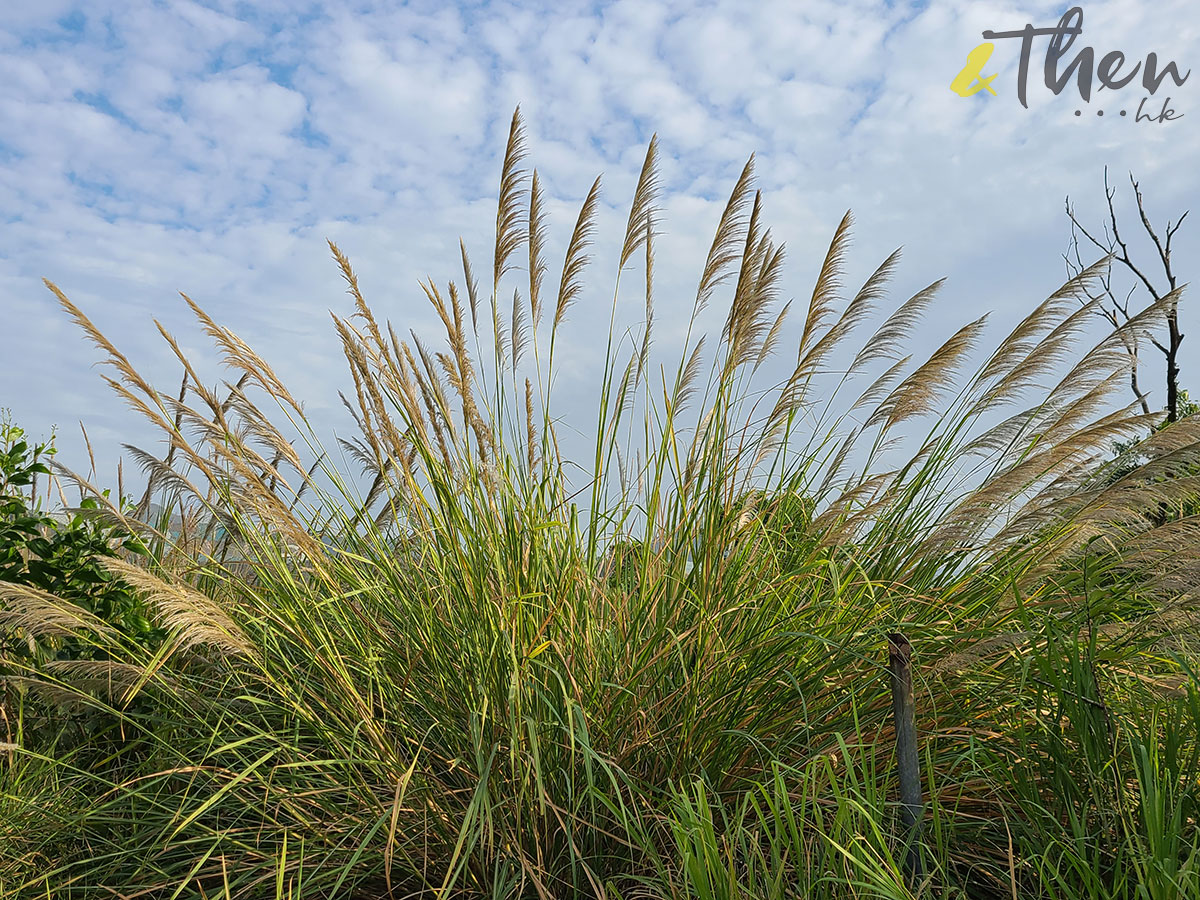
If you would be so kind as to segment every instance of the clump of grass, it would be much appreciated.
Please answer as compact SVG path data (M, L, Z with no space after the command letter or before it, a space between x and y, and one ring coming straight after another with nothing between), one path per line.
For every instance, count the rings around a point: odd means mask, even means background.
M524 131L514 115L501 178L490 287L480 287L464 245L461 281L421 286L446 330L441 348L375 318L346 255L330 245L355 306L351 317L333 317L351 376L345 402L359 433L341 445L361 471L339 469L268 362L185 297L234 376L211 390L165 329L186 374L181 392L157 390L53 283L59 301L107 357L110 386L165 434L168 458L130 449L149 475L147 493L196 527L177 537L110 503L108 516L145 539L150 553L109 567L144 598L170 636L161 648L109 647L127 680L118 692L95 690L96 667L39 673L28 688L85 697L119 723L122 737L98 765L52 770L77 799L46 826L41 848L17 844L0 862L12 896L282 896L704 897L1074 896L1073 871L1095 873L1095 896L1119 896L1134 879L1182 891L1193 879L1196 725L1189 634L1196 553L1189 520L1162 524L1146 514L1164 497L1196 493L1184 472L1200 452L1200 423L1185 419L1142 444L1145 466L1107 478L1107 447L1149 424L1136 408L1115 408L1131 336L1159 323L1174 296L1088 344L1086 291L1096 266L1063 285L976 362L985 322L968 322L924 360L905 351L940 282L888 310L886 289L900 256L891 254L857 291L842 292L851 217L837 226L794 341L777 296L783 253L770 234L748 162L724 209L693 300L692 320L723 296L729 309L719 336L688 335L670 379L651 368L658 151L651 141L627 219L587 476L572 478L557 437L552 392L559 338L586 277L600 182L586 195L553 293L539 177L524 170ZM929 882L907 886L897 860L883 635L902 627L917 646L929 811ZM636 275L647 315L629 343L615 324L616 297ZM29 630L47 601L6 590L0 622ZM781 383L762 387L763 362L789 345L796 359ZM4 803L36 802L16 781ZM103 628L71 628L104 644Z

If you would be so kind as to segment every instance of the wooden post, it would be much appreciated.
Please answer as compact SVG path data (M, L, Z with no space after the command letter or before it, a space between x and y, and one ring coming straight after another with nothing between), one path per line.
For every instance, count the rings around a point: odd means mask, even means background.
M915 887L924 877L921 850L921 837L923 814L923 803L914 708L911 663L912 646L902 633L890 633L888 637L889 645L889 667L893 700L901 808L901 820L905 829L905 866L911 885Z

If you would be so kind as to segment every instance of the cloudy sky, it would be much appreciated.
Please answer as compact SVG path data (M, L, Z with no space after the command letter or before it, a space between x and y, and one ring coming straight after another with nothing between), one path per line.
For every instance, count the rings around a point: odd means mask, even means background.
M1177 87L1169 77L1143 107L1158 113L1169 96L1174 122L1134 121L1146 92L1140 80L1082 101L1073 83L1056 97L1041 80L1046 39L1034 42L1027 109L1016 99L1018 41L1000 41L985 69L998 93L959 97L948 87L985 31L1054 25L1066 6L1042 2L795 0L694 5L642 0L605 4L443 3L162 2L39 2L8 4L0 24L0 308L3 323L0 403L35 436L59 428L63 462L86 469L77 422L87 424L102 479L111 483L121 441L146 444L153 436L103 385L93 366L98 358L39 281L54 280L153 380L176 386L180 373L152 320L174 332L213 384L224 374L177 293L183 290L270 360L324 430L349 430L336 393L348 380L327 312L349 313L349 302L324 240L333 239L353 259L369 301L399 326L436 335L418 280L459 278L458 237L463 236L480 272L488 268L501 154L512 110L521 104L532 154L550 198L551 256L559 260L575 213L594 176L603 172L605 194L590 288L564 331L566 396L582 410L591 404L624 218L647 142L656 131L661 142L664 192L657 292L660 344L668 352L686 315L721 206L746 158L754 152L768 221L789 252L782 294L804 300L833 228L847 208L857 217L850 281L863 277L896 245L906 248L895 301L944 274L950 281L922 344L931 349L958 325L991 310L998 330L1026 313L1061 282L1069 233L1062 203L1068 193L1090 224L1103 221L1102 171L1108 165L1128 219L1128 172L1137 174L1156 223L1200 205L1200 75ZM1125 72L1152 52L1186 72L1200 62L1200 23L1191 0L1097 0L1084 5L1083 33L1073 47L1126 53ZM1184 282L1199 273L1200 219L1176 236L1177 269ZM1187 345L1200 350L1200 299L1183 303ZM632 326L641 317L637 301L627 301L618 316ZM1185 352L1184 384L1196 384L1200 369Z

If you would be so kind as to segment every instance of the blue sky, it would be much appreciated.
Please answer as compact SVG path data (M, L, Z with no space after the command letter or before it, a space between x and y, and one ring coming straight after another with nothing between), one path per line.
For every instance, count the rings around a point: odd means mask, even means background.
M1016 102L1015 42L999 45L987 71L997 71L998 96L957 97L948 85L983 31L1054 25L1066 6L1048 3L866 0L690 4L640 0L610 4L326 4L221 2L42 2L9 8L0 24L0 286L6 364L0 370L0 402L34 435L59 427L63 461L86 469L77 422L84 420L96 450L100 480L111 483L121 443L149 444L154 438L102 383L92 366L98 359L39 282L44 275L59 284L135 363L167 389L180 375L152 320L176 334L212 384L224 374L177 292L183 290L270 360L326 433L350 430L336 393L348 382L327 311L348 312L348 298L324 241L332 238L351 256L370 302L399 326L437 334L417 280L458 278L458 238L462 235L480 268L490 253L500 156L513 107L522 104L532 155L550 198L551 258L559 258L577 208L596 174L603 173L605 190L590 291L571 313L560 398L584 412L591 408L624 218L648 138L660 135L665 193L657 253L658 347L671 360L720 209L744 160L754 151L768 220L789 251L782 295L804 301L832 230L847 208L857 220L849 281L861 280L898 244L906 247L895 299L948 275L942 303L917 348L932 349L959 325L991 309L997 335L1061 283L1068 232L1062 201L1070 193L1084 219L1099 225L1103 211L1102 170L1108 165L1118 186L1135 171L1157 223L1200 204L1200 76L1159 90L1184 117L1170 123L1134 123L1138 86L1081 100L1072 88L1055 97L1037 79L1045 41L1036 44L1028 110ZM1200 62L1200 23L1191 0L1155 3L1114 0L1085 4L1082 43L1140 60L1151 51L1187 70ZM1176 238L1179 277L1196 278L1199 220ZM1200 348L1200 300L1182 304L1186 347ZM641 300L622 301L621 318L634 325ZM1185 352L1184 382L1195 385L1200 369ZM1156 360L1146 381L1161 394Z

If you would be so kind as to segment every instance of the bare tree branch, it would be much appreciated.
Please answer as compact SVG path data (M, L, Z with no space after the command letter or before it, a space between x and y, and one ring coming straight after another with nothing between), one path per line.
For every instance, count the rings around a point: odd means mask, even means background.
M1151 222L1139 184L1131 172L1129 177L1141 225L1157 252L1157 265L1166 281L1167 289L1160 290L1141 265L1132 256L1127 242L1121 233L1115 200L1116 189L1110 185L1106 166L1103 180L1108 216L1103 225L1103 241L1082 225L1068 196L1066 203L1066 212L1071 224L1071 243L1064 257L1069 275L1075 275L1084 268L1080 250L1080 236L1130 273L1135 281L1121 302L1113 288L1111 265L1100 280L1101 289L1098 293L1088 292L1088 299L1099 303L1099 313L1115 327L1131 318L1130 303L1140 286L1155 303L1179 287L1171 256L1171 241L1189 214L1186 210L1175 222L1168 220L1163 239ZM1179 328L1177 305L1173 304L1167 311L1167 335L1165 341L1151 337L1150 344L1165 357L1166 369L1166 410L1168 422L1176 421L1179 412L1178 357L1184 335ZM1138 387L1139 354L1136 339L1125 341L1131 360L1131 387L1144 412L1150 412L1145 396Z

